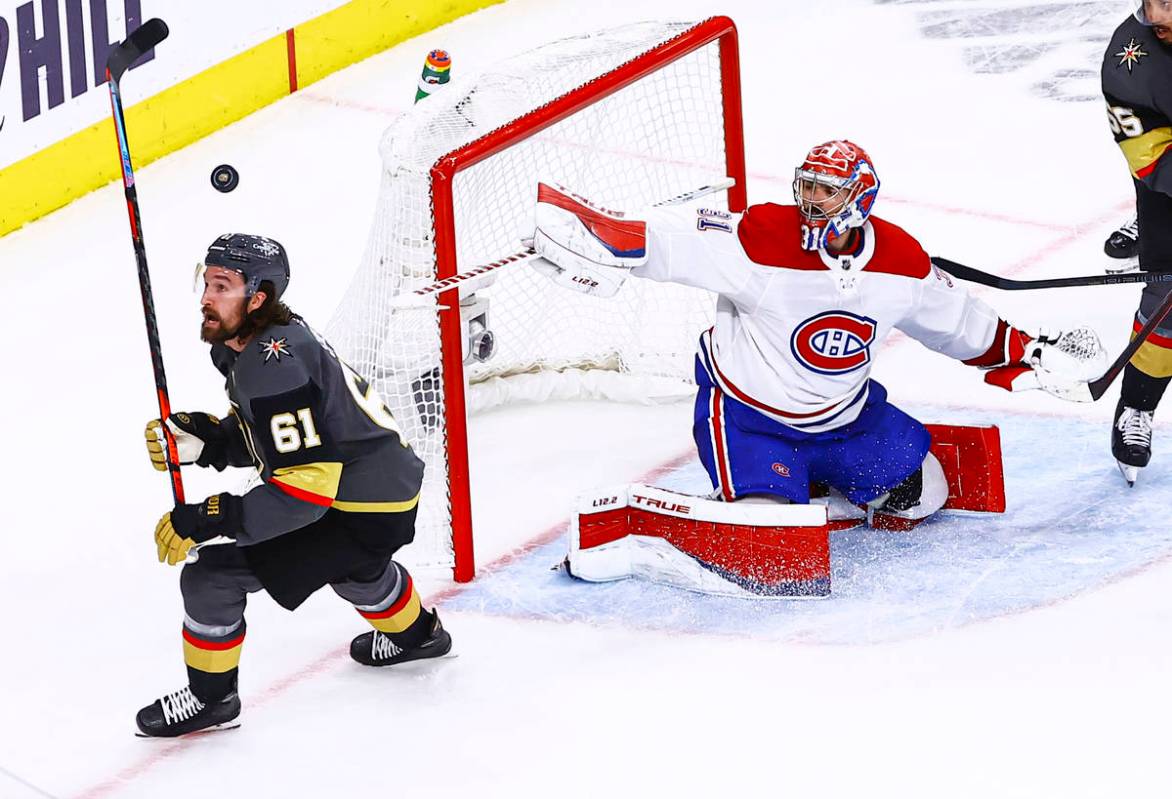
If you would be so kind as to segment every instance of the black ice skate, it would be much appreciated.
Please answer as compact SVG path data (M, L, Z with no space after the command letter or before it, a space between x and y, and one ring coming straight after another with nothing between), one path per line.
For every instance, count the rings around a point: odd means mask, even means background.
M140 737L174 737L196 732L239 728L239 722L233 723L241 712L241 703L235 691L219 701L205 704L192 693L188 685L180 690L162 697L138 712L136 719Z
M367 632L353 639L350 650L351 657L360 664L371 666L387 666L416 660L442 657L451 650L451 637L443 627L437 613L433 611L434 619L429 636L417 647L404 649L394 644L389 635L376 631Z
M1142 411L1126 406L1121 399L1115 412L1115 420L1112 431L1112 454L1116 458L1121 473L1130 486L1134 486L1140 470L1148 465L1151 457L1151 445L1153 412Z
M1104 250L1109 257L1117 259L1130 259L1136 257L1138 250L1138 223L1136 217L1132 217L1129 221L1110 234L1104 244Z

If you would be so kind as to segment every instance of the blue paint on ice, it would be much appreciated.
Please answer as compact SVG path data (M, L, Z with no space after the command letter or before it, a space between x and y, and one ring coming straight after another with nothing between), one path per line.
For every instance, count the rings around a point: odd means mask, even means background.
M965 412L969 423L1001 426L1008 502L1008 512L1002 516L944 515L906 534L858 529L832 535L832 596L826 600L772 601L719 598L633 580L604 584L582 583L550 568L563 559L567 546L560 539L484 577L444 604L450 609L698 633L741 634L774 640L832 644L876 642L913 637L1047 605L1122 577L1172 553L1172 525L1167 524L1172 468L1158 456L1134 489L1127 488L1109 454L1107 425L1069 419L1023 415L1007 417ZM697 460L659 481L661 486L700 493L708 490L707 478ZM940 420L941 413L925 407L916 415L925 420Z

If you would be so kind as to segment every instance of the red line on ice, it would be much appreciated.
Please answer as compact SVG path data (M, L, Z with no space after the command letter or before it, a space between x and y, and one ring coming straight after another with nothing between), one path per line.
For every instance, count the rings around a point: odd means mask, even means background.
M199 742L199 735L170 741L144 742L144 746L151 746L150 753L101 782L75 794L74 799L98 799L109 796L171 757L184 751ZM278 680L259 692L247 698L247 708L253 711L280 697L291 688L349 662L349 643L325 653L296 671ZM518 547L497 558L478 570L478 577L500 570L533 551L552 542L565 533L568 522L559 522ZM654 468L634 481L651 482L687 463L694 455L690 450ZM453 584L431 594L423 600L424 604L430 606L457 595L473 584Z
M1052 242L1008 266L999 274L1006 276L1017 274L1049 258L1090 234L1102 233L1102 226L1118 218L1121 213L1135 209L1134 200L1127 200L1116 205L1093 219L1066 229L1064 233Z
M1133 206L1130 202L1121 203L1086 223L1072 226L1058 226L939 206L939 210L1026 225L1053 229L1062 233L1058 238L1008 267L1000 274L1011 275L1024 271L1088 235L1097 232L1097 227ZM99 799L107 796L146 773L165 760L197 743L200 738L192 737L165 743L153 742L150 754L121 770L111 777L75 795L75 799ZM281 696L291 688L309 679L327 672L348 661L348 644L333 649L291 674L273 683L257 694L248 698L249 710L256 709ZM552 542L566 531L567 522L559 522L517 548L496 559L480 569L478 574L483 575L500 570L536 549ZM693 456L690 450L638 478L637 482L649 482L685 464ZM431 605L459 594L471 584L454 584L425 597L424 604ZM1162 559L1135 569L1106 583L1112 584L1151 568L1164 560ZM1079 594L1054 600L1046 606L1059 604ZM902 336L895 340L889 339L888 345L896 345L908 339ZM1094 590L1105 586L1099 585L1087 590Z

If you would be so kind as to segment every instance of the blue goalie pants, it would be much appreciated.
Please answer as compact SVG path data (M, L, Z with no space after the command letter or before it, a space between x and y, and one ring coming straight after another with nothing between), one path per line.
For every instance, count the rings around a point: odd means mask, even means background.
M715 385L699 363L696 369L699 388L695 405L693 431L699 455L714 488L727 502L750 495L774 495L802 504L809 502L811 482L825 483L841 492L848 500L859 505L876 499L894 488L920 468L929 449L930 437L923 424L887 402L886 388L872 379L866 404L856 420L835 430L808 434L791 428L728 396Z

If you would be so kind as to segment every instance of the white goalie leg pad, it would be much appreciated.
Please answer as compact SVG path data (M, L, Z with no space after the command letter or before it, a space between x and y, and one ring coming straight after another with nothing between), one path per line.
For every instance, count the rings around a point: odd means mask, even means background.
M631 268L645 263L647 259L647 236L646 223L617 212L600 208L561 186L539 183L535 216L536 228L532 245L540 258L533 265L560 285L583 293L604 297L613 296L625 280Z
M710 594L760 598L824 597L830 593L829 528L824 505L726 503L637 484L632 484L580 497L570 526L568 565L571 574L580 579L597 582L636 578Z

